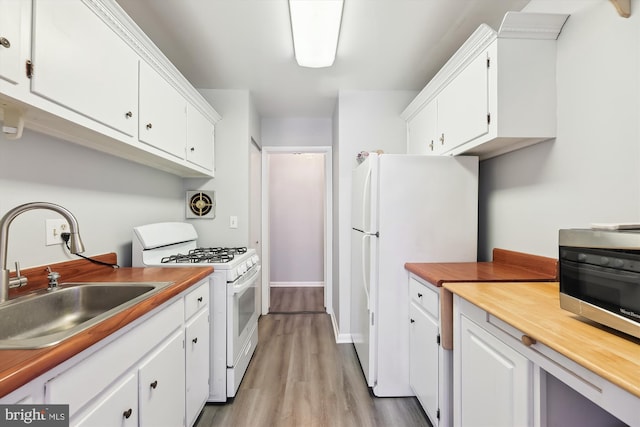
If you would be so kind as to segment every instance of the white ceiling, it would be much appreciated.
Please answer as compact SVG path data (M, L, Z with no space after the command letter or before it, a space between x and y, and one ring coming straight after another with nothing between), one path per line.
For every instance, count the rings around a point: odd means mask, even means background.
M259 114L264 117L331 117L339 90L420 90L475 29L483 22L497 30L506 11L522 9L530 0L345 0L337 57L332 68L310 69L297 66L293 53L287 0L116 0L193 85L200 89L250 89Z

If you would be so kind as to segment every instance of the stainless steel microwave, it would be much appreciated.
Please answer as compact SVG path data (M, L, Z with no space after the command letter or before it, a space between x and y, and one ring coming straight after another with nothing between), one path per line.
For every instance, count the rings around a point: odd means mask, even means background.
M567 229L559 231L559 262L560 302L561 308L640 339L640 230Z

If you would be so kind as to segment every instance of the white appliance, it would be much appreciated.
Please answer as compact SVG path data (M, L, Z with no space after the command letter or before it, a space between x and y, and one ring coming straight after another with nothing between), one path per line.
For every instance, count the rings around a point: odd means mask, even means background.
M368 385L376 396L413 396L409 381L409 305L408 274L404 267L405 262L469 262L477 260L477 243L478 157L421 156L417 155L370 154L352 173L351 290L351 336Z
M259 291L259 275L261 267L255 250L244 248L200 248L197 244L197 232L191 224L178 222L164 222L134 227L132 245L132 266L137 267L161 266L166 267L213 266L214 271L210 278L210 358L210 387L209 402L225 402L228 397L234 397L258 343Z

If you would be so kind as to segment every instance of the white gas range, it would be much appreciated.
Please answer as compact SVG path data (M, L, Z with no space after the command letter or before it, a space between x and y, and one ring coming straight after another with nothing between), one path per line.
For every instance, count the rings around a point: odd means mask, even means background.
M244 248L199 248L197 242L197 232L191 224L178 222L164 222L135 227L133 231L132 250L132 266L137 267L161 266L165 267L214 266L214 272L210 277L210 331L210 385L209 402L225 402L228 397L234 397L257 345L258 339L257 323L260 311L258 305L259 285L258 280L261 267L255 250Z

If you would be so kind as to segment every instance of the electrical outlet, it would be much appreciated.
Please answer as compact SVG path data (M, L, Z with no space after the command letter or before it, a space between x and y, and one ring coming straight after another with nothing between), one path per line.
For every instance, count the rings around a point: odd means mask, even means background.
M63 244L64 242L61 237L61 233L69 232L70 228L66 220L62 219L47 219L45 224L46 228L46 246L56 245Z
M230 228L235 229L239 228L238 227L238 217L236 216L230 216Z

